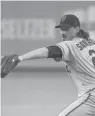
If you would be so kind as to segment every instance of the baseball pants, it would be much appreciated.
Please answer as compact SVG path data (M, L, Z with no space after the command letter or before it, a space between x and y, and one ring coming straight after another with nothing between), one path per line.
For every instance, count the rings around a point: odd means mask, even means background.
M80 97L74 102L63 111L57 116L95 116L95 96L91 95L91 93L87 93L85 94Z

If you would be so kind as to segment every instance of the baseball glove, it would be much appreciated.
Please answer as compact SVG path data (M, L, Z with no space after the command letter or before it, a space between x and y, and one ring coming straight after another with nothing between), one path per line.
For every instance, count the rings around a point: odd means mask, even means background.
M20 61L18 58L18 55L14 54L10 54L12 55L5 56L1 58L1 78L3 78L8 75L8 73L12 71L17 65Z

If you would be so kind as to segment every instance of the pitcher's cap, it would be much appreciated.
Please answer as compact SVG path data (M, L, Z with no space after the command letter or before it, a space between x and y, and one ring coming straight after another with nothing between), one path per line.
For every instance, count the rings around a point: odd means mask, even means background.
M55 26L55 28L68 27L74 27L79 26L80 28L80 22L77 16L70 14L66 14L68 15L65 15L62 17L59 25Z

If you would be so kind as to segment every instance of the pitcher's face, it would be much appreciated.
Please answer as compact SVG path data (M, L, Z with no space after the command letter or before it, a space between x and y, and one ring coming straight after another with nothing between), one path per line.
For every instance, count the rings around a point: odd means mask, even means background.
M63 29L61 26L60 31L62 38L63 41L70 41L75 37L77 32L79 31L79 27L75 27L77 28L73 27L68 27L70 28L66 27L68 28L64 27L66 28L63 27Z

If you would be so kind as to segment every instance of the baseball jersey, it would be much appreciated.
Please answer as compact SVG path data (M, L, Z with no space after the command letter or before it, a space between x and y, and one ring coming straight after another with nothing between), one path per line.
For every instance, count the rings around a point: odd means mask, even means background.
M95 45L94 40L93 42L90 38L89 41L85 40L86 39L78 38L79 37L75 38L71 41L64 41L57 44L57 46L59 46L61 48L62 52L62 60L66 62L66 64L70 67L71 71L71 73L70 74L77 87L78 91L78 96L80 96L85 93L89 90L93 88L95 88Z

